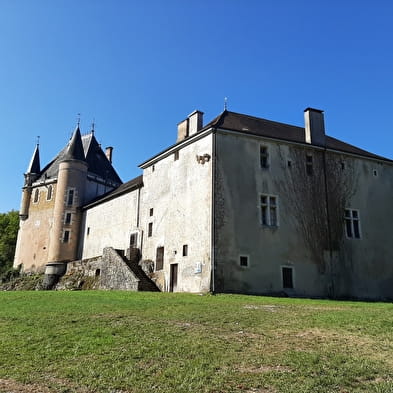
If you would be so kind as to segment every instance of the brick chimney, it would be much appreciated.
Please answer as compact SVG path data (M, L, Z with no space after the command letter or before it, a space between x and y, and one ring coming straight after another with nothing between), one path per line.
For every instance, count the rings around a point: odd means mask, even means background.
M178 124L178 133L177 142L179 142L183 140L189 136L196 134L203 126L203 112L199 111L200 110L196 110L190 114L186 119L179 123Z
M109 146L110 147L106 147L105 152L105 154L109 162L112 163L112 159L113 147Z
M304 110L305 128L305 139L306 143L312 144L314 145L325 146L325 135L324 116L324 112L321 110L311 108L307 108Z

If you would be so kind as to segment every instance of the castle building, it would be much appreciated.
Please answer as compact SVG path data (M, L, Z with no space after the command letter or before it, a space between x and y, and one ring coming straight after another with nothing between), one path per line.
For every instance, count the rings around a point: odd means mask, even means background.
M77 268L85 274L99 276L100 288L139 289L150 280L162 291L211 292L228 292L252 294L277 294L291 296L381 299L393 299L393 251L391 225L393 221L393 161L368 152L326 135L323 111L306 108L304 128L231 112L226 110L207 124L203 126L203 112L195 111L178 124L177 143L140 164L142 175L122 184L111 164L111 149L104 153L91 133L82 137L77 128L66 148L41 171L37 146L25 177L20 214L21 221L14 266L22 264L25 271L42 269L59 263L67 267L67 275Z

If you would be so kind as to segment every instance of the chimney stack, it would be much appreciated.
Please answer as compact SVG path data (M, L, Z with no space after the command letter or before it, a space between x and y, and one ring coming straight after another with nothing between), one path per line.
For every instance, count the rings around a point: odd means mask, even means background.
M321 146L325 146L325 135L324 116L324 112L321 110L311 108L307 108L304 110L305 128L305 142L309 144L317 145Z
M196 134L203 126L203 112L199 111L200 110L196 110L190 114L186 119L179 123L178 124L178 133L177 142L179 142L183 140L189 136Z
M109 162L112 163L112 157L113 147L109 146L110 147L106 147L105 152L105 154Z

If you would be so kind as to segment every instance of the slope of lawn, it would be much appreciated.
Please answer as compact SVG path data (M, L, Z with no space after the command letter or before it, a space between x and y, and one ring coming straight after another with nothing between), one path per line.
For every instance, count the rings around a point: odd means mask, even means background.
M0 292L0 392L102 392L115 393L138 392L244 392L248 393L303 392L393 392L393 304L274 298L233 295L205 295L90 291L72 292L26 292Z

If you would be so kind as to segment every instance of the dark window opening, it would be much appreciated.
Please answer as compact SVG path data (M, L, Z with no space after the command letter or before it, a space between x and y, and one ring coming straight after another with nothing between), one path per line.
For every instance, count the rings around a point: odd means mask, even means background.
M71 213L66 213L65 220L65 224L69 224L71 223L71 219L72 215Z
M39 198L39 189L36 189L34 195L34 203L37 203Z
M178 150L174 152L174 159L175 161L179 159L179 151Z
M96 269L95 274L96 277L100 276L100 269Z
M239 260L240 266L245 267L249 266L248 265L248 256L240 256Z
M153 216L153 212L154 212L153 208L150 208L149 215L152 216Z
M137 233L133 233L132 235L131 233L130 240L130 248L136 248L137 246Z
M260 164L261 168L268 168L269 165L268 160L268 150L266 146L260 146Z
M156 171L155 170L155 166L153 164L152 166L152 172Z
M72 189L68 191L67 204L68 206L72 206L74 202L74 190Z
M341 169L344 170L345 168L345 163L343 162L341 162Z
M373 174L375 177L379 175L378 174L377 170L373 170Z
M161 270L163 269L164 259L164 247L158 247L156 251L156 271Z
M288 168L291 168L292 164L293 163L289 160L288 159L287 164Z
M68 243L69 241L70 235L70 231L64 231L63 238L63 243Z
M183 256L187 256L188 254L188 245L183 245L183 249L182 254Z
M290 289L294 288L293 283L293 269L288 267L282 267L282 274L283 288Z
M151 237L152 236L153 228L153 223L149 223L148 226L148 237Z
M309 176L313 175L313 157L311 155L307 155L306 158L306 172Z
M88 227L87 230L87 235L91 234L90 233L90 227Z
M47 195L47 200L51 200L52 196L53 189L52 185L50 185L48 186Z

